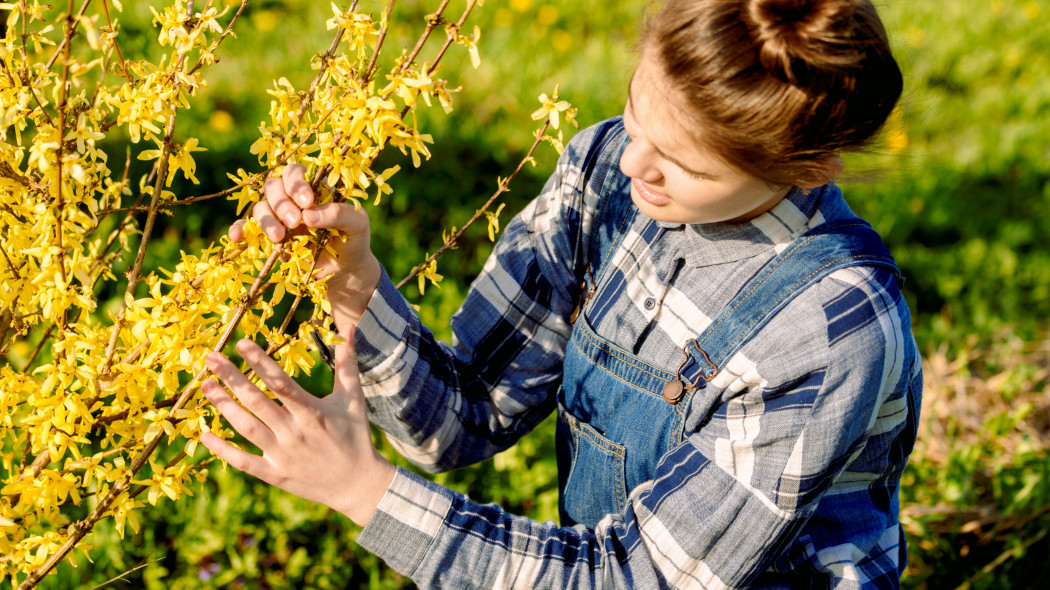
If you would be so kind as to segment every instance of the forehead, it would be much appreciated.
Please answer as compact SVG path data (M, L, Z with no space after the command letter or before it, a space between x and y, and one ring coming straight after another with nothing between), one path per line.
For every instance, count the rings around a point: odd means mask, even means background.
M652 51L646 50L642 54L637 67L629 83L626 114L637 130L660 151L690 170L701 172L726 173L734 171L722 158L704 145L702 127L695 116L684 107L685 99L682 93L672 85Z

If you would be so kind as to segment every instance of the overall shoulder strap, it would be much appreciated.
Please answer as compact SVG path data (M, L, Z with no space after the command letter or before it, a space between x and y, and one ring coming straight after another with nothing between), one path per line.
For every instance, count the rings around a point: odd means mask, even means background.
M630 197L630 179L619 170L620 158L630 140L619 120L616 118L593 156L589 154L584 176L586 190L598 194L589 238L583 246L583 263L594 272L600 272L608 258L622 240L624 232L629 225L635 214Z
M581 181L584 196L589 191L597 194L589 236L580 238L578 243L577 276L581 277L581 298L571 318L572 322L593 293L606 265L621 242L636 213L630 198L630 179L619 171L619 159L630 139L617 119L614 123L587 156Z
M766 264L737 294L702 334L687 344L686 351L694 362L684 364L679 373L680 383L699 386L713 378L736 352L756 334L799 293L836 270L852 266L868 266L885 268L893 272L900 285L903 279L892 257L876 232L864 220L856 219L828 222L804 234L790 243L785 249Z

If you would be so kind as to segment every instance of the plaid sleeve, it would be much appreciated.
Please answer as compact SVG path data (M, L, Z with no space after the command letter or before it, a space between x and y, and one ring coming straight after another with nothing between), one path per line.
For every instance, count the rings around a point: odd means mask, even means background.
M371 420L388 434L396 449L411 461L433 472L481 461L510 446L551 412L562 371L562 360L571 329L568 319L574 309L579 289L574 267L581 235L588 223L581 181L580 161L593 146L594 128L579 132L567 145L542 193L509 223L452 322L453 344L437 342L384 274L354 337Z
M820 329L807 333L802 352L768 357L801 366L805 359L823 361L785 381L764 379L765 363L736 358L720 390L724 397L693 435L660 460L654 479L632 490L625 514L606 516L593 531L580 526L569 529L510 515L495 505L483 505L401 470L358 542L423 587L476 588L779 588L803 585L858 588L893 588L899 585L902 549L895 501L900 474L912 445L921 385L920 362L907 324L908 314L896 289L871 273L848 271L836 275L835 295L815 307L827 323L812 319L813 305L800 304L767 329L772 331L749 354L780 349L800 324L795 314L807 315ZM734 389L742 382L752 383L747 389Z

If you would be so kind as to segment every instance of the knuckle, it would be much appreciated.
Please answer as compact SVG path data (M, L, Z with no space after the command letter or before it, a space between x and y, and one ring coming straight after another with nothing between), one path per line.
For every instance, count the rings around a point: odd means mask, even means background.
M253 392L253 394L245 397L246 398L241 400L245 407L255 415L259 415L260 412L265 410L267 402L265 396L257 392Z
M241 455L237 454L227 458L226 460L229 465L235 469L239 471L248 471L249 467L249 462L247 458Z
M286 398L292 396L294 392L293 386L287 378L274 378L267 385L271 392L277 396Z
M249 440L255 440L261 433L260 429L258 425L253 423L245 424L241 431L240 431L243 436Z
M299 209L289 201L280 201L275 208L275 213L282 218L288 215L298 215Z
M260 201L254 205L252 211L255 218L261 221L272 216L272 210L268 203L264 201Z

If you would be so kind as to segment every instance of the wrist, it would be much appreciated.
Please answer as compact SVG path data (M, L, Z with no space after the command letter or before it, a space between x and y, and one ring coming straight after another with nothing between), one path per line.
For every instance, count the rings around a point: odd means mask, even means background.
M340 333L346 333L348 329L357 325L366 310L382 276L382 269L377 259L369 252L368 260L364 261L362 265L353 271L340 274L329 280L327 287L328 293L327 297L331 306L333 319Z
M362 527L366 526L393 482L397 468L376 452L375 459L370 468L365 469L360 473L355 493L346 498L346 505L342 507L334 507L356 524Z

